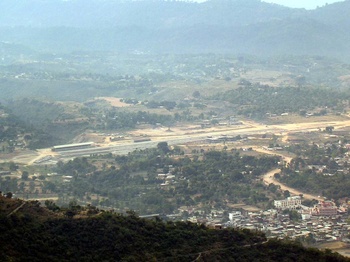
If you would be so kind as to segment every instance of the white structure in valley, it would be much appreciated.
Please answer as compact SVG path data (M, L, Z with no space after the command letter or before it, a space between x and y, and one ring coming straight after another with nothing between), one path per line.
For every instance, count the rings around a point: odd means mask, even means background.
M289 209L293 209L293 210L301 207L301 197L299 196L294 196L292 197L288 197L287 199L281 200L274 200L274 206L278 209L283 209L281 210Z

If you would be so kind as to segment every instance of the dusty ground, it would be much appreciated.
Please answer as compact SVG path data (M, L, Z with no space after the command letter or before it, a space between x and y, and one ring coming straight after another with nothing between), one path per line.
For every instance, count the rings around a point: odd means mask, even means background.
M170 128L161 126L156 128L149 126L145 126L141 129L129 132L132 137L148 137L154 140L166 140L167 138L180 137L208 136L235 135L238 133L245 133L250 134L266 132L266 133L287 136L283 139L286 141L290 132L306 132L324 130L328 126L334 126L336 130L350 126L350 120L347 118L346 120L334 121L317 121L313 122L311 118L309 122L301 123L295 123L272 125L266 125L250 121L243 122L243 125L231 126L217 126L209 128L202 128L198 125L186 125L170 127Z
M115 141L110 141L110 135L103 135L95 133L89 133L80 136L77 142L85 142L89 141L96 142L97 146L101 147L106 147L116 145L129 145L134 143L133 140L137 138L147 137L153 141L165 141L173 139L192 138L198 138L198 140L208 137L213 137L225 135L231 136L242 135L251 136L255 134L274 134L283 137L283 141L287 141L289 135L293 132L319 132L327 126L334 126L336 131L341 130L350 126L350 120L346 119L337 121L318 121L318 118L309 118L310 122L300 123L293 123L273 125L267 125L250 121L244 121L242 125L232 126L217 126L209 128L202 128L198 125L194 124L190 125L180 125L171 127L157 126L159 127L149 126L144 126L140 129L128 132L121 140ZM6 161L12 161L27 164L32 164L36 160L49 155L54 155L50 148L33 151L26 151L6 159Z
M327 248L335 250L336 249L341 249L347 247L349 247L348 244L345 243L340 241L337 241L333 242L323 243L316 246L321 249L325 249Z
M120 98L110 97L99 97L94 99L99 100L104 100L108 102L111 106L118 107L128 107L132 105L130 104L128 104L120 101Z
M228 206L229 206L236 209L241 208L242 208L248 211L253 212L257 212L261 211L261 209L255 206L248 205L242 204L228 204Z
M346 257L350 257L350 248L345 248L347 249L334 249L336 250L332 249L332 250L337 252L342 255Z
M330 249L346 257L350 257L350 245L346 243L339 241L333 241L335 242L331 242L323 243L315 246L318 248L321 249Z
M73 143L80 143L89 142L102 143L104 142L106 138L105 137L100 135L100 134L90 132L86 132L82 134L81 134L76 137L75 138L72 142Z
M286 72L276 71L262 70L258 69L254 69L241 74L241 78L245 78L252 82L257 82L264 85L267 85L275 87L282 86L294 85L295 81L290 73Z
M301 123L320 122L318 123L325 122L329 122L336 121L336 122L349 120L349 116L347 115L330 115L320 116L306 117L295 114L291 114L286 116L281 116L271 117L267 120L268 124L280 124L297 123Z

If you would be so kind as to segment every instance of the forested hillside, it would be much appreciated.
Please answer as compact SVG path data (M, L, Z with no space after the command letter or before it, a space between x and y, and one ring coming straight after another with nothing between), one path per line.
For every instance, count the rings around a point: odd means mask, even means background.
M149 28L167 28L200 24L223 25L243 25L269 21L276 19L282 19L294 15L301 14L305 14L306 10L296 10L255 0L214 0L206 2L200 4L195 2L185 1L125 1L111 0L107 1L95 0L86 1L80 0L69 1L57 0L49 0L45 1L31 0L23 1L17 0L13 1L5 0L0 2L0 25L6 26L11 25L27 25L30 18L30 26L37 27L37 26L54 27L58 26L75 27L91 27L95 28L117 26L139 26ZM258 15L254 15L257 9L259 11Z
M344 44L350 40L345 28L350 24L348 16L350 6L348 1L330 5L310 11L302 9L293 9L256 0L238 0L234 1L220 0L212 0L202 3L178 1L68 1L39 1L35 0L21 1L11 1L7 0L0 3L0 41L24 45L36 50L55 51L104 50L128 52L136 50L155 53L223 52L246 53L263 55L294 54L301 55L308 54L334 56L345 59L344 53L348 53L349 47Z
M238 113L248 117L251 117L261 119L271 114L298 113L303 116L308 112L312 112L316 115L324 115L335 110L343 111L347 102L347 98L350 96L345 92L341 92L336 90L316 88L283 87L277 89L269 86L264 86L257 84L245 83L237 89L213 96L218 99L228 101L237 109Z
M91 212L92 208L73 207L69 210L52 212L40 207L39 202L19 202L0 196L0 260L5 262L10 261L147 261L218 261L350 261L347 259L330 251L322 252L315 249L307 249L294 242L271 240L267 242L263 233L250 231L246 229L229 229L217 230L209 229L202 225L198 225L187 222L163 222L158 219L152 220L141 219L133 212L124 215L101 211ZM9 207L15 208L20 205L21 209L12 215L8 215Z

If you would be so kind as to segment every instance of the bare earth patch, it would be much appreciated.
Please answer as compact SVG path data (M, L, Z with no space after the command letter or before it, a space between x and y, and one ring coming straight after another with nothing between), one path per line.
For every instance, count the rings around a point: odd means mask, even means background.
M74 143L83 143L88 142L103 143L105 141L105 137L98 135L100 134L90 132L86 132L79 135L71 142Z
M120 101L121 98L109 97L99 97L94 99L99 100L104 100L108 102L111 106L118 107L128 107L132 105L130 104L128 104Z
M335 241L333 242L329 242L316 245L317 248L322 249L330 249L346 257L350 257L350 245L346 243L339 241Z

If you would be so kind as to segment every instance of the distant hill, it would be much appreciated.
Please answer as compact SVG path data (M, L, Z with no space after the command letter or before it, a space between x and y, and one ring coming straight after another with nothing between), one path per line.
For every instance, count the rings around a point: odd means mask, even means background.
M350 25L350 19L349 15L350 5L350 1L346 0L346 1L336 3L324 6L325 7L319 8L318 8L310 13L309 16L314 19L323 23L326 24L341 26L348 28Z
M332 4L310 11L303 9L294 9L255 0L211 0L201 3L155 0L150 1L92 0L88 1L78 0L1 0L0 5L0 41L24 45L36 50L55 52L83 50L109 50L123 52L129 52L135 50L154 53L194 53L213 52L248 53L262 55L281 54L304 55L322 55L350 59L350 46L346 44L350 39L347 29L350 24L350 1Z
M293 9L263 2L256 0L213 0L199 4L194 2L174 1L163 1L165 0L151 1L144 0L138 1L98 0L73 0L69 1L59 0L2 0L0 4L0 26L7 26L53 27L72 27L89 28L135 26L141 26L147 28L168 28L194 25L199 24L229 26L236 25L243 25L263 22L281 19L288 17L306 13L306 11L301 9Z
M158 219L148 220L142 219L132 212L125 215L102 212L90 206L86 208L74 205L62 210L50 201L46 205L56 212L41 207L38 201L25 202L4 197L0 195L0 260L5 262L10 261L313 261L348 261L350 260L328 250L324 252L315 249L307 249L292 241L267 240L261 232L255 232L245 229L225 229L219 230L209 229L202 225L198 225L187 222L163 222Z

